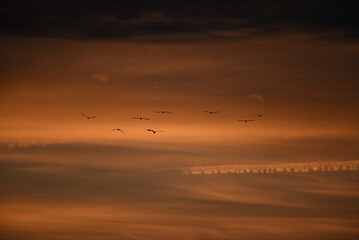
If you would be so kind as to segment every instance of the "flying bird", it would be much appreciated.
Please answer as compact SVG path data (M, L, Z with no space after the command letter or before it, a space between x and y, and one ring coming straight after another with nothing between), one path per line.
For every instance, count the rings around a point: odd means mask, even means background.
M153 132L153 134L156 134L158 132L164 132L162 131L156 131L152 129L147 129L145 130Z
M155 111L155 113L169 114L173 113L172 112L166 111Z
M141 117L134 117L131 119L145 120L149 120L149 118Z
M97 118L97 116L87 116L82 113L80 114L88 119L95 118Z
M246 122L253 121L255 120L249 119L245 119L243 120L239 120L237 121Z
M262 113L260 114L256 114L257 117L260 118L264 116L265 116L267 115Z
M119 131L123 133L124 133L124 131L118 128L114 128L116 129L112 129L112 131Z
M216 113L219 113L219 111L203 111L210 114Z

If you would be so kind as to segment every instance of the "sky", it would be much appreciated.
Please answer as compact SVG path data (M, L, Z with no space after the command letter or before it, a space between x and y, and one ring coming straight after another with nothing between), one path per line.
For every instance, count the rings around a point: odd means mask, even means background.
M357 239L359 235L359 149L359 101L358 90L359 36L355 1L278 1L272 0L252 1L25 1L16 0L1 2L0 51L0 240L145 239L239 240L304 239ZM137 120L132 117L146 117L150 120ZM250 122L240 122L241 118L255 120ZM220 111L210 115L203 111ZM97 118L87 119L80 113ZM145 129L161 131L155 134ZM168 111L172 113L164 114L155 111ZM121 128L124 133L111 130Z

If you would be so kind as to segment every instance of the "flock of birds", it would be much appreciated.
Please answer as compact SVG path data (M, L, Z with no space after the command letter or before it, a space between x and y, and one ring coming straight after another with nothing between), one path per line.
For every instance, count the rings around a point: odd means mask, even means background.
M236 121L238 121L246 123L247 122L251 122L256 120L252 119L240 119ZM143 117L132 117L132 119L137 120L150 120L149 118ZM81 115L89 120L95 118L97 118L97 116L88 116L82 113L81 114ZM164 114L170 114L173 112L165 111L155 111L155 113ZM163 132L164 131L160 131L151 129L146 129L146 130L155 134L159 132ZM210 115L219 113L219 111L202 111L209 114L211 114ZM116 131L124 133L125 132L121 129L119 128L115 128L111 130L114 131ZM262 113L260 114L254 114L259 118L261 118L267 115Z

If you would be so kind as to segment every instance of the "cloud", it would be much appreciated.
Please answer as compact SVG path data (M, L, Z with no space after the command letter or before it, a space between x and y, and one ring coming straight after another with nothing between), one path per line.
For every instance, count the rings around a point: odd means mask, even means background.
M69 38L85 40L94 39L119 40L136 38L140 40L151 38L152 41L166 41L236 39L254 35L280 32L325 33L350 38L357 38L359 34L356 24L357 16L354 10L357 2L352 0L332 1L319 0L315 1L306 0L300 1L278 1L274 0L256 1L245 0L241 1L226 1L222 2L212 1L193 2L189 1L158 1L151 4L147 1L123 2L106 0L102 1L93 1L89 3L74 1L52 1L46 5L41 2L17 0L9 1L4 0L2 4L1 19L8 24L1 25L1 36L42 37Z
M106 72L101 73L93 74L92 77L93 78L100 81L101 82L108 82L109 80L109 74Z
M304 236L315 235L317 239L331 239L330 236L355 236L359 232L355 227L358 211L358 201L357 172L349 171L338 171L333 174L318 174L319 170L308 174L213 174L208 177L183 175L178 171L152 172L141 167L141 163L131 156L135 155L146 164L157 160L153 153L160 154L164 161L178 161L159 150L155 150L122 146L96 146L96 144L51 144L43 145L28 145L2 146L0 152L8 152L7 156L1 156L0 166L1 185L0 190L4 193L0 204L2 227L2 236L7 239L26 239L30 236L39 239L50 239L54 236L61 239L113 239L120 236L121 239L166 239L172 234L174 239L239 239L276 239L281 238L300 240ZM115 159L117 167L106 165L110 157ZM126 161L135 165L134 169L125 169ZM253 171L255 164L239 165ZM96 161L92 162L87 158L97 154ZM272 164L276 168L286 166L282 164ZM295 167L306 166L292 163ZM187 155L181 155L179 159L183 159ZM337 162L331 162L332 166L336 166ZM13 159L16 153L19 159ZM194 159L198 164L198 156Z
M339 161L317 162L291 163L260 164L253 164L231 165L207 166L200 166L187 168L183 168L182 171L185 174L199 175L200 174L227 174L231 173L236 174L263 174L286 173L304 173L320 171L322 172L343 171L355 171L359 169L359 160L351 160L349 161Z
M249 96L251 99L259 101L261 103L265 102L264 101L264 97L260 95L256 94L250 94Z

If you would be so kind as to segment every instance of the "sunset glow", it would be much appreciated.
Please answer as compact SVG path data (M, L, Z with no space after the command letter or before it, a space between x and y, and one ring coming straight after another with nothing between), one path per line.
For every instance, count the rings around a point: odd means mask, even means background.
M359 44L354 1L201 1L197 3L186 1L131 2L121 1L15 1L1 3L2 28L0 39L0 167L0 240L150 239L157 240L179 239L254 240L287 239L298 240L359 239L359 94Z

